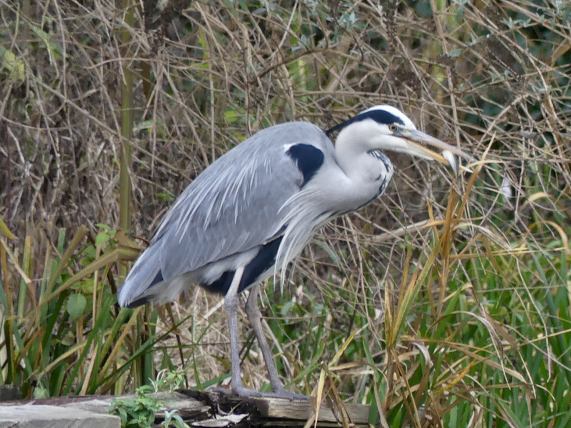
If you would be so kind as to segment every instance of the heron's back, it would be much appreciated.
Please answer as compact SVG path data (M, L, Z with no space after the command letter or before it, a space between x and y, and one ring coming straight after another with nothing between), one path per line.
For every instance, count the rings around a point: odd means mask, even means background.
M318 127L304 122L290 122L262 130L221 156L199 175L182 193L166 215L149 246L136 262L119 293L120 305L142 304L149 300L172 300L192 282L196 282L216 292L226 293L233 273L240 264L246 267L240 288L244 289L266 276L273 268L285 228L284 222L288 215L285 203L301 191L310 168L320 168L315 155L322 154L321 162L331 162L333 158L333 147L330 141ZM303 158L296 160L286 151L297 146L306 146Z

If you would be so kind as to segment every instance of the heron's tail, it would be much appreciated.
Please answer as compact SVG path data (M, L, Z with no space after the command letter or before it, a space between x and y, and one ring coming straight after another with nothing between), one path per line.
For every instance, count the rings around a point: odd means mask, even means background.
M192 274L183 274L170 278L165 276L161 269L161 256L160 258L161 247L160 242L154 242L138 258L118 293L118 302L120 306L131 308L152 302L159 303L175 300L180 294L185 289L192 283Z
M151 244L139 257L132 268L118 293L118 302L121 307L135 307L153 301L153 288L158 286L164 280L161 272L160 253L161 245Z

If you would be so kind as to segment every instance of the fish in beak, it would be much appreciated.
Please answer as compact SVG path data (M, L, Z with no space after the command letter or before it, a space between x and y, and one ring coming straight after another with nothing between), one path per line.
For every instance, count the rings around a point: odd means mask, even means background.
M398 151L426 159L434 160L451 167L457 173L459 168L459 163L456 157L464 158L468 161L473 161L472 157L461 150L457 147L450 145L427 134L414 129L397 126L393 132L393 135L402 141L402 145ZM431 150L431 148L439 150L437 151Z

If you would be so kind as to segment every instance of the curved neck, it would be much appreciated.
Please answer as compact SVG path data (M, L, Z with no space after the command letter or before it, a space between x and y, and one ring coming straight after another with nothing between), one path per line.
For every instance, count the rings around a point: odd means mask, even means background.
M350 133L343 129L339 133L335 142L335 154L337 163L346 175L350 177L362 177L368 175L366 169L373 168L376 162L367 152L368 148L366 141L367 136L365 132L359 132L359 130L352 129Z

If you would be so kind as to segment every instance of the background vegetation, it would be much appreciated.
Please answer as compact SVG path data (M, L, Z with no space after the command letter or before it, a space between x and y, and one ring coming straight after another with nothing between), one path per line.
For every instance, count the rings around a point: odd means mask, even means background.
M204 388L229 377L228 340L220 300L195 288L178 303L154 309L119 310L114 295L130 262L145 244L175 196L211 161L260 128L288 120L309 120L326 128L373 104L389 103L408 113L423 130L463 148L480 160L469 173L457 178L439 166L390 154L399 169L385 196L370 207L329 225L297 262L284 295L269 283L263 297L267 325L282 374L291 388L308 394L321 392L333 402L354 401L372 405L371 422L385 426L568 426L571 422L571 287L569 246L571 199L570 136L571 10L568 2L556 0L348 1L224 1L0 0L0 382L18 385L26 396L123 393L156 379L158 370L183 371L188 385ZM261 358L248 329L244 329L244 381L258 388L267 388Z

